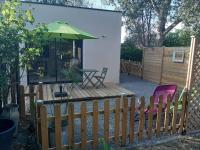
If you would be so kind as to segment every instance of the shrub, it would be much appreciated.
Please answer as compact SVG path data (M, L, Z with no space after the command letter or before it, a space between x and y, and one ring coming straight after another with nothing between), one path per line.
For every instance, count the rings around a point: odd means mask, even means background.
M121 59L136 61L142 62L140 61L142 61L143 53L142 55L142 50L136 47L130 40L126 40L121 46Z
M181 30L177 30L174 32L169 32L166 36L164 42L164 46L171 47L186 46L190 46L191 36L190 38L191 34L191 31L187 30L188 29L185 29Z

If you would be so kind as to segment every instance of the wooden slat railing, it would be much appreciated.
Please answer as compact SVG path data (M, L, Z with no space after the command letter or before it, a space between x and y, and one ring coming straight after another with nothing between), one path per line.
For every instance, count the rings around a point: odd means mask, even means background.
M144 140L151 140L154 134L157 137L164 136L160 133L173 134L180 134L187 129L185 129L185 125L186 119L185 119L187 108L187 100L186 93L184 93L182 105L182 111L178 110L178 96L176 96L172 103L169 96L167 102L165 109L163 109L163 102L162 97L159 98L159 102L157 106L153 103L153 97L150 98L150 105L147 107L145 107L145 98L141 96L141 102L139 107L136 107L135 98L133 97L129 99L126 96L122 99L116 98L114 110L110 108L109 100L104 100L104 109L99 111L98 102L97 100L93 101L93 107L92 112L87 112L87 102L81 102L80 113L74 113L74 104L70 103L68 106L68 115L61 115L61 107L59 103L54 106L54 116L47 117L47 109L45 105L40 106L40 114L38 119L38 124L41 130L41 143L43 150L64 149L68 148L73 149L79 148L80 149L87 149L90 145L96 150L100 144L99 139L104 138L105 143L109 144L112 140L116 144L121 143L122 146L135 142L140 142ZM55 123L55 147L49 147L48 122L52 121L53 119ZM66 127L67 141L68 145L62 145L62 133L61 124L62 120L68 120L68 126ZM75 144L75 137L74 132L76 124L75 119L80 119L81 124L80 137L81 141ZM87 119L90 115L92 118L92 128L89 130L92 130L92 138L88 140L87 130L88 128ZM98 134L100 122L100 115L103 115L103 137L100 137ZM113 125L114 130L113 135L110 135L110 126L111 124L110 117L112 114L114 118ZM174 105L174 111L170 110L170 106ZM157 107L157 113L154 112L154 107ZM120 103L122 103L122 108L120 107ZM139 116L135 117L137 113ZM139 123L137 122L139 117ZM148 108L148 113L146 113Z
M121 58L120 65L120 69L122 73L128 73L128 74L137 76L141 78L142 78L142 64L140 62L136 62L128 60L122 60Z
M25 107L26 103L25 102L27 98L29 99L30 103L30 113L33 117L35 109L35 107L34 101L36 94L35 92L34 94L34 86L29 86L29 91L30 92L26 93L24 86L20 85L20 107L19 105L20 111L20 116L21 118L25 118L27 114L26 111L26 105Z

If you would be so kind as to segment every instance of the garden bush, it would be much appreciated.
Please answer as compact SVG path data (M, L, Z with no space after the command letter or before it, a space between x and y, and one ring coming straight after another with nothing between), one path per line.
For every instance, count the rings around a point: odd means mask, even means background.
M127 40L121 45L121 59L128 60L137 61L141 62L142 60L142 59L143 53L142 55L142 50L136 47L131 41Z

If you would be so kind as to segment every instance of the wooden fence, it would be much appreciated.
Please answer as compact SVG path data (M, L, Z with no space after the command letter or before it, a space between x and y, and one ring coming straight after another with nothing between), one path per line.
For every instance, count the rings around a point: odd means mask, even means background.
M28 115L34 116L35 114L35 102L34 102L37 96L37 99L43 99L43 91L42 84L38 84L40 85L34 85L36 86L32 85L26 86L26 87L22 85L20 85L20 102L19 106L20 110L20 116L21 118L25 118ZM29 105L28 107L26 104L27 102ZM27 109L29 109L28 111L27 113Z
M139 62L132 61L128 60L122 60L122 58L120 64L121 72L124 73L128 73L128 74L137 76L141 78L142 78L142 64Z
M185 130L187 103L187 97L185 92L183 97L182 106L182 110L178 110L178 100L179 96L177 94L174 99L172 103L168 96L167 103L165 109L163 109L164 104L161 96L159 99L159 103L155 106L153 97L150 98L150 105L147 107L145 107L145 98L141 96L140 102L141 102L139 107L136 106L136 101L134 97L129 99L125 96L123 99L115 98L115 105L113 109L110 106L109 100L104 100L104 106L103 110L99 110L99 101L97 100L93 101L93 110L90 112L87 111L87 102L81 102L80 108L80 112L76 113L74 108L75 106L72 102L67 105L68 109L68 113L65 115L61 115L61 108L60 104L54 104L54 116L48 116L47 109L45 105L39 105L38 107L39 109L37 121L38 121L38 139L40 139L41 145L43 150L66 149L88 149L91 145L91 149L97 149L100 144L98 139L103 138L105 142L109 144L112 140L115 144L123 146L136 142L140 142L146 139L150 140L155 137L159 137L172 134L183 133ZM50 123L54 122L55 130L55 146L50 148L49 144L49 132L48 128ZM65 128L67 139L66 145L63 145L62 127L61 126L63 120L68 120L68 124ZM78 129L80 133L80 141L75 140L75 131L77 132ZM92 126L88 129L88 120L89 116L91 118ZM78 128L76 128L77 125L75 120L79 119L80 123ZM114 120L112 124L110 121L111 115L113 115ZM113 126L114 131L111 135L110 129L111 130L110 126ZM92 131L92 134L90 138L88 136L88 131ZM102 120L99 118L103 116L103 125L101 126L100 124ZM102 130L103 136L99 135L100 127ZM173 109L169 108L174 105Z
M34 91L34 86L29 86L29 91L27 92L25 88L23 87L25 86L20 85L20 102L19 106L20 110L20 116L21 118L25 118L27 115L32 115L33 117L34 113L34 108L35 110L34 104L35 106L34 101L36 94ZM26 111L26 101L29 101L30 107L29 105L30 110L29 114Z
M147 80L149 80L159 84L169 84L171 83L176 84L180 87L184 87L186 82L187 71L189 55L189 47L155 47L151 48L145 48L143 52L143 78ZM174 62L173 59L173 53L176 52L180 52L183 51L184 55L183 62Z

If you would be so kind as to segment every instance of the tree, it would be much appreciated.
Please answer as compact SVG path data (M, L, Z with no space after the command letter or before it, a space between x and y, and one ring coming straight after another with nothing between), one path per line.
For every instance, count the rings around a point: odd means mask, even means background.
M127 38L123 44L121 46L121 59L136 61L137 61L141 62L142 60L142 56L143 58L142 54L142 50L136 47L132 41L134 41L130 38Z
M166 36L165 40L164 41L164 46L170 47L185 46L190 46L191 36L192 32L190 30L186 29L178 29L180 30L176 30L175 32L169 32Z
M198 0L182 0L184 1L182 6L180 10L181 16L182 14L183 22L186 25L184 26L190 27L193 31L193 35L200 36L200 1Z
M154 25L153 24L153 19L155 19L154 15L153 17L153 13L152 9L146 9L149 8L149 3L145 3L139 2L132 5L129 3L123 3L121 6L123 5L125 9L126 8L132 7L129 9L128 9L125 11L123 13L125 17L125 24L129 32L129 34L134 43L140 47L148 46L152 45L153 35L155 35L153 30L152 29ZM134 18L136 19L133 19Z
M25 69L29 67L29 64L33 61L35 57L39 56L42 49L42 44L44 43L43 38L43 31L45 31L45 27L46 26L42 25L36 29L31 31L25 27L30 24L34 25L34 18L32 14L30 9L24 10L20 1L16 0L12 0L8 1L5 1L5 3L1 4L0 9L0 109L2 105L2 100L4 105L7 104L8 93L10 88L14 85L18 84L16 80L16 76L19 72L19 68ZM11 101L15 103L15 100Z
M196 35L200 35L200 0L111 0L114 5L119 9L122 10L125 20L124 22L129 32L131 37L135 39L136 43L143 46L162 46L166 35L180 23L182 23L186 26L192 29Z
M150 46L152 42L151 42L153 37L154 40L154 36L157 40L157 42L154 41L154 45L158 46L162 46L163 44L165 35L169 32L178 24L182 21L178 12L179 9L183 0L117 0L117 3L119 7L122 11L125 19L125 24L132 35L134 32L136 37L137 36L142 40L138 43L143 45L144 46Z
M46 4L58 4L70 6L86 7L92 7L92 3L88 0L36 0L36 2L40 2ZM31 1L33 0L29 0L27 1Z
M67 5L73 6L86 7L90 7L93 5L87 0L63 0L65 1L64 4Z

